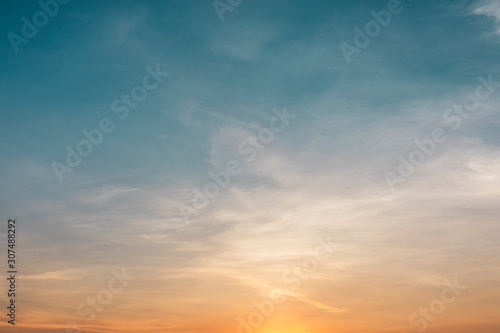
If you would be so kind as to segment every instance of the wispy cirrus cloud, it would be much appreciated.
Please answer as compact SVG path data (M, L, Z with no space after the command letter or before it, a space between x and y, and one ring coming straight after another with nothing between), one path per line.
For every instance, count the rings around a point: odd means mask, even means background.
M500 1L498 0L481 0L476 2L473 6L473 13L479 15L486 15L486 16L494 18L497 25L497 33L499 33L500 35Z

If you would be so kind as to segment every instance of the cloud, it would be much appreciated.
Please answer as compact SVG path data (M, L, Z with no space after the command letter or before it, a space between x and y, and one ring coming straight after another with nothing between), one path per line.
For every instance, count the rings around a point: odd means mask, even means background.
M82 273L75 270L63 270L61 271L57 271L47 272L40 274L33 275L27 274L28 275L23 275L23 279L28 280L72 280L78 278L78 273Z
M485 15L489 17L493 17L494 18L496 23L497 23L497 33L499 33L500 35L500 1L498 0L481 0L483 1L478 1L473 8L473 13L479 15Z

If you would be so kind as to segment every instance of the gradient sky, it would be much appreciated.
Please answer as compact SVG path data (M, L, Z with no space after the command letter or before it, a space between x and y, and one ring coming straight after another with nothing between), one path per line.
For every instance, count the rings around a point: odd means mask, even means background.
M338 44L353 44L354 30L372 20L371 12L386 9L388 1L268 0L244 0L220 19L211 1L71 0L16 53L7 37L10 32L21 35L22 17L30 19L40 8L36 1L2 1L1 15L0 104L1 141L0 146L0 242L0 327L2 332L63 332L67 322L76 322L83 333L108 332L237 333L238 319L255 311L254 302L268 299L272 290L282 287L282 274L312 255L319 241L331 237L336 250L261 324L255 333L385 333L418 332L408 321L409 316L441 295L445 279L458 281L468 287L425 331L429 333L498 333L500 329L500 228L498 223L500 186L500 88L455 130L442 118L445 111L475 92L479 75L500 82L500 1L402 1L403 10L348 64ZM51 165L54 161L64 163L67 145L74 148L83 137L82 130L96 128L102 118L111 118L116 128L60 183ZM222 170L230 159L239 161L243 171L187 224L178 208L190 203L194 188L202 189L211 179L208 173ZM18 315L16 328L6 324L6 219L15 217L18 224ZM443 128L449 138L392 192L385 179L386 172L397 172L400 155L406 158L417 148L414 141L428 139L435 128ZM142 82L147 66L158 66L171 74L123 121L111 110L110 103ZM248 163L238 151L239 144L270 124L274 110L285 109L297 117ZM77 313L77 306L107 287L114 270L123 270L136 278L89 322Z

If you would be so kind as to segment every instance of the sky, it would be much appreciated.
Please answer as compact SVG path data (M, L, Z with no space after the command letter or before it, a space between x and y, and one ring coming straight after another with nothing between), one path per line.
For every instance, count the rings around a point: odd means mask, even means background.
M275 0L157 1L79 0L1 1L0 46L0 321L1 332L171 333L497 333L500 329L500 242L499 210L500 180L500 0L379 1ZM16 219L16 326L8 321L7 220Z

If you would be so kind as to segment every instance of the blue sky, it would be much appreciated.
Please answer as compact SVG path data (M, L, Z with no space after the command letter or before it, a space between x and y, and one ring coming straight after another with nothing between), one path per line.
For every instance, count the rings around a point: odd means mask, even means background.
M370 19L369 10L386 8L384 1L354 4L320 1L313 5L303 2L275 1L265 6L257 1L243 3L222 22L206 13L215 11L210 4L201 5L197 2L109 2L103 4L73 2L61 7L61 11L28 45L21 45L19 55L14 54L7 39L3 40L2 82L5 86L3 121L19 138L17 145L7 145L11 152L31 151L30 158L37 156L37 163L61 159L65 145L79 142L81 129L92 126L109 112L109 103L140 80L147 65L160 63L173 75L136 112L96 152L99 156L90 157L77 171L81 175L98 171L109 177L112 170L135 167L155 168L158 176L165 170L182 174L187 166L201 172L206 169L208 147L204 146L217 129L229 125L232 121L259 122L271 108L286 105L300 111L307 122L307 110L322 107L329 116L359 113L366 123L371 117L396 116L404 112L401 105L453 95L459 89L464 89L480 75L496 69L496 49L493 20L484 16L468 15L467 5L441 1L432 4L404 3L405 10L370 45L347 67L338 46L341 41L352 42L354 25L362 25ZM21 18L39 10L37 3L25 1L17 7L9 5L9 14L2 22L3 31L20 33ZM195 105L218 114L219 118L198 112L188 127L179 121L180 115L191 114ZM45 148L34 148L32 143L23 140L34 140ZM20 124L32 135L23 135ZM207 126L196 125L197 117Z
M498 263L498 226L499 144L499 88L455 131L443 118L443 113L475 91L480 76L500 82L500 1L400 1L404 9L348 64L338 45L343 42L353 44L354 27L364 27L372 18L370 11L386 10L388 1L284 1L244 0L220 20L211 1L72 1L64 5L16 54L7 36L11 32L20 35L24 16L31 20L40 7L36 1L2 2L0 77L1 122L0 167L0 209L3 219L14 217L21 221L20 234L24 252L27 296L58 277L64 281L59 298L76 284L82 285L82 296L97 288L95 280L78 280L85 274L125 266L139 275L143 265L156 268L146 281L159 285L157 281L181 272L196 283L199 269L246 295L261 294L279 266L301 257L322 234L335 235L344 252L329 271L337 273L332 287L312 285L308 299L319 298L321 287L342 294L345 280L386 273L374 264L400 263L387 270L401 283L431 285L441 276L464 276L477 293L469 305L487 297L482 290L493 282L470 274L475 270L485 272ZM208 173L223 170L229 160L240 161L243 171L188 224L183 223L179 207L191 203L193 187L201 189L211 179ZM60 183L51 165L55 161L64 163L67 145L74 148L83 137L82 130L96 128L103 117L111 119L116 128ZM383 174L397 171L400 155L407 157L416 147L414 141L428 138L435 128L444 128L449 138L393 192ZM238 144L269 125L274 109L285 110L297 116L250 164L238 152ZM141 84L149 66L171 73L123 122L111 109L111 102ZM43 327L54 328L72 317L81 296L77 295L70 304L52 305L65 316ZM44 300L33 296L26 306L38 315L27 319L26 332L40 323ZM398 328L408 312L376 321L366 313L368 323ZM171 316L189 332L206 329L187 322L188 311L179 311ZM328 305L353 313L357 302L334 302ZM182 291L190 283L174 280L170 281ZM249 277L263 280L251 285L240 282ZM210 291L200 290L201 300L210 299ZM338 323L352 323L354 319L346 315ZM328 281L328 274L318 274L318 281ZM500 325L488 316L482 323ZM235 279L223 282L218 274L230 276ZM408 261L393 253L408 252ZM230 311L222 305L216 316ZM381 248L375 259L369 251ZM42 276L53 271L48 283ZM163 315L158 309L151 317ZM452 320L441 323L449 328Z

